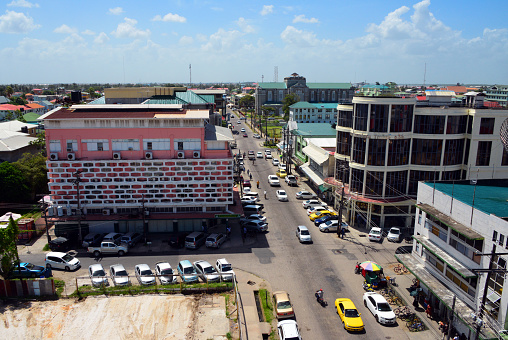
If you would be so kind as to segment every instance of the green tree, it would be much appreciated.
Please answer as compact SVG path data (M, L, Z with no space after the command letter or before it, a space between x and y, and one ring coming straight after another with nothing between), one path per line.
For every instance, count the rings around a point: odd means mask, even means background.
M5 88L5 93L7 98L10 98L14 92L13 88L11 86L7 86L6 90Z
M41 154L44 156L46 156L45 141L45 133L41 132L43 133L38 133L36 137L37 137L37 140L29 142L30 145L36 145L38 150L41 150Z
M28 103L28 102L21 97L14 97L10 98L10 104L15 105L24 105Z
M5 228L0 228L0 252L1 256L0 263L0 274L4 279L8 279L10 271L17 265L20 263L17 248L17 237L19 233L19 229L17 224L11 217L8 226Z
M8 162L4 162L0 164L0 188L2 188L2 195L0 198L0 202L24 202L28 196L27 194L29 191L24 178L22 172L13 165Z
M26 188L28 188L31 200L35 200L35 194L48 193L48 184L46 162L46 156L40 153L34 155L30 153L24 153L22 158L11 164L23 174L23 182Z
M288 121L289 117L289 107L294 104L300 101L300 100L299 96L293 93L290 93L284 97L283 102L282 100L283 105L282 109L284 113L284 120Z
M41 93L44 95L54 95L54 92L49 90L45 90Z
M255 98L253 96L249 95L246 95L240 99L239 103L240 107L251 108L249 107L254 107L255 102Z

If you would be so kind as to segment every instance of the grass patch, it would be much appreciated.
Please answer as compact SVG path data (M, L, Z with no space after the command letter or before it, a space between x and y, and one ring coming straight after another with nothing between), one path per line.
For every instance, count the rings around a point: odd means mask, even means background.
M264 316L267 323L271 324L272 321L274 317L273 310L273 305L271 296L268 296L269 292L265 289L260 289L259 292L259 298L261 302Z
M65 284L66 283L62 280L54 279L55 289L56 287L56 293L58 297L62 297L61 296L64 290Z
M225 306L226 312L226 316L229 317L229 308L228 308L230 297L228 294L221 294L224 296L225 300Z
M226 337L228 340L232 340L233 338L230 332L229 331L226 335Z
M45 244L45 245L42 250L45 251L49 251L50 250L49 245L50 244Z

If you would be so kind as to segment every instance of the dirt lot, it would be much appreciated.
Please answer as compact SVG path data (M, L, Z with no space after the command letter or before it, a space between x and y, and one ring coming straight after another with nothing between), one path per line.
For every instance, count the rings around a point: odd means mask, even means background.
M0 333L4 339L67 339L71 337L75 339L186 339L191 340L226 339L226 333L230 332L230 320L226 317L225 306L225 298L220 295L190 296L171 295L142 295L133 297L89 297L79 302L71 299L64 299L56 301L38 302L26 302L14 304L5 304L0 307Z

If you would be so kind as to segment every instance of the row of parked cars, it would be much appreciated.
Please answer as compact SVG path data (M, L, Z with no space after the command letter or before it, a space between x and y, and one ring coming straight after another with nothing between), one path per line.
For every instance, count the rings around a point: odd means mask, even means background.
M231 264L224 258L216 260L215 267L205 260L199 260L192 263L188 260L183 260L179 262L177 268L173 269L168 261L157 262L155 265L155 273L148 264L139 264L134 267L134 275L140 285L155 285L157 279L161 285L178 283L178 276L182 282L189 283L209 282L232 281L234 277L234 272ZM102 265L98 263L89 266L88 271L92 286L97 287L108 286L110 278L115 286L123 286L130 285L130 275L122 264L115 264L110 266L108 275Z

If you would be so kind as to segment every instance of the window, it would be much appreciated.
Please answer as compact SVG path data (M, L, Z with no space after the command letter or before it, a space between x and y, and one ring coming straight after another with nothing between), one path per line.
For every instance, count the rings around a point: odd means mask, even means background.
M411 162L412 164L421 165L440 165L441 157L442 144L442 140L420 139L413 139L412 157Z
M497 231L493 231L493 234L492 241L495 242L497 241L498 232Z
M491 152L492 141L479 141L478 144L478 149L477 153L476 166L488 166L490 162L490 158Z
M97 151L104 151L103 142L98 142L97 145Z
M502 162L501 165L503 166L507 166L508 164L508 150L504 149L503 150Z
M353 117L353 111L345 110L341 110L338 112L337 125L339 126L348 128L352 128L353 126L352 115Z
M350 190L353 192L362 193L363 191L363 182L364 172L365 171L353 168L351 169L351 173Z
M60 140L50 140L50 152L59 152L61 151L61 147Z
M501 234L499 236L498 244L502 246L504 243L504 236L505 235Z
M113 139L112 142L112 147L113 151L132 150L140 150L139 139Z
M409 160L410 139L397 139L395 140L389 140L388 155L388 166L395 166L408 164Z
M445 120L446 116L433 116L415 115L415 121L414 132L422 134L443 134L444 132Z
M176 139L174 142L176 151L177 150L200 150L201 148L201 144L200 139Z
M480 129L479 133L482 134L493 134L494 132L494 130L495 118L481 118L480 127Z
M148 150L152 150L152 142L147 142L146 145L146 149Z
M409 182L409 187L408 194L412 196L416 196L418 185L418 181L429 181L438 180L439 176L439 173L435 171L418 171L412 170L410 171Z
M370 126L370 131L375 132L387 132L388 128L389 105L375 105L371 105Z
M170 139L168 138L166 139L143 139L143 146L144 150L170 150L171 148Z
M447 120L447 123L446 134L462 134L466 132L467 116L449 116Z
M413 116L413 105L392 105L390 123L390 132L409 132L412 130Z
M357 136L353 138L353 153L352 158L353 162L359 163L360 164L364 164L365 162L366 141L366 138Z
M400 197L406 195L407 179L407 171L398 171L396 172L387 172L386 177L386 182L385 197Z
M382 172L376 172L368 171L365 186L365 195L372 196L377 196L381 197L383 195L383 191L384 173Z
M446 140L444 157L443 161L443 165L455 165L462 164L462 161L464 149L464 139L457 139L453 140Z
M270 102L272 101L272 93L270 90L267 94L267 101Z
M386 140L384 139L370 139L369 141L368 162L367 160L368 165L379 166L384 166L385 162L386 148Z
M78 149L77 140L67 140L66 144L67 152L77 151Z
M334 103L336 100L336 94L334 90L332 93L332 99L331 99Z
M370 105L366 104L355 104L355 116L354 129L363 131L367 131L368 106Z
M95 140L84 140L81 142L86 143L88 152L89 151L109 151L109 141L106 139L99 139Z

